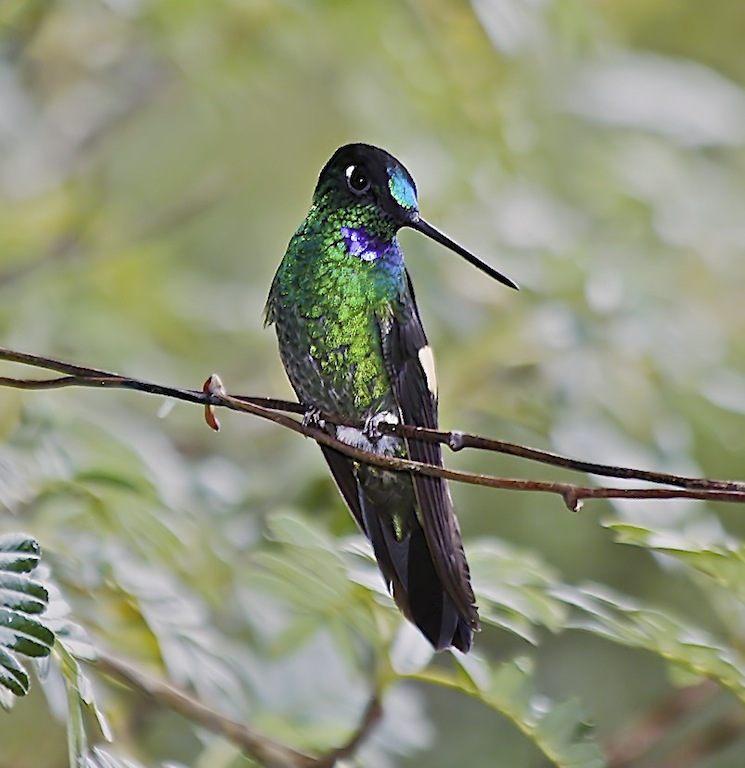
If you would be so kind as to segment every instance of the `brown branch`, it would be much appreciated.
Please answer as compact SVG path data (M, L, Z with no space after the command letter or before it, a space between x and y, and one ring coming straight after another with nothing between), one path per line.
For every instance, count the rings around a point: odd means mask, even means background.
M391 427L393 431L412 438L443 443L456 450L468 447L501 452L583 471L681 486L676 488L624 488L583 486L570 483L504 478L455 470L396 457L381 456L349 445L338 440L322 428L288 416L286 412L303 413L307 410L304 405L287 401L253 397L237 397L221 393L220 389L204 391L174 388L105 371L76 365L53 359L0 348L0 359L55 371L66 375L50 380L35 380L0 377L0 385L24 389L48 389L72 386L99 388L118 388L145 392L208 406L221 406L240 412L247 412L309 437L342 453L357 461L397 471L404 471L438 477L457 482L507 490L560 494L569 510L577 511L584 500L593 498L662 499L684 498L745 504L745 483L679 476L577 461L546 452L458 432L443 432L406 425ZM321 417L332 423L344 423L331 413Z
M594 475L624 479L634 479L654 483L692 489L734 491L745 491L745 482L690 477L667 473L588 462L509 442L458 431L439 431L408 425L395 426L382 423L379 428L411 438L415 438L427 442L436 442L446 445L454 452L467 448L490 451L510 455L548 465L555 466Z
M369 735L382 717L383 711L377 695L372 696L362 716L358 726L345 744L321 756L313 756L295 750L218 713L172 685L142 672L130 665L106 653L98 651L97 660L89 662L98 672L145 696L149 699L226 738L236 745L246 754L256 759L268 768L333 768L340 760L352 756Z
M317 759L313 764L317 768L332 768L339 762L355 755L362 743L368 738L383 716L382 704L376 694L372 695L364 711L359 724L356 730L345 744L324 756Z

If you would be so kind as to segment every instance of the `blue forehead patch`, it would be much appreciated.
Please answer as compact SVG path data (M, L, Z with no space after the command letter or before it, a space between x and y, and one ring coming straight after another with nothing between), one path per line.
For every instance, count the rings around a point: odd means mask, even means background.
M416 209L418 204L417 202L416 189L401 168L396 167L388 170L389 179L388 186L393 197L400 206L407 209Z

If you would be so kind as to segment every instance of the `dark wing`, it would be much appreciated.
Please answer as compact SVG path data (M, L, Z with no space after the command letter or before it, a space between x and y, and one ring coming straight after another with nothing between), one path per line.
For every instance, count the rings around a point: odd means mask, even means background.
M335 482L355 520L362 530L367 534L360 506L358 484L354 461L345 455L328 446L318 443L331 471Z
M393 305L390 316L378 318L386 366L400 412L405 424L437 429L437 396L433 358L423 329L408 272L406 287L399 301ZM415 474L413 478L419 509L420 521L440 579L458 612L472 629L478 629L479 622L466 559L448 487L444 479ZM441 445L414 440L406 440L410 458L420 462L442 466Z

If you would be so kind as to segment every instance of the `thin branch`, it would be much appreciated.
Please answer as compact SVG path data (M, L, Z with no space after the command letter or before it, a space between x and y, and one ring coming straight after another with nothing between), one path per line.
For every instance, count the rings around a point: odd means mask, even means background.
M383 711L377 696L372 696L361 718L359 725L346 743L326 754L316 757L295 750L218 713L172 685L140 671L129 664L99 650L97 660L89 662L100 673L136 691L162 706L166 707L226 738L239 747L245 753L256 759L269 768L333 768L342 759L352 756L367 738L382 717Z
M583 471L680 486L676 488L624 488L583 486L570 483L506 478L455 470L396 457L381 456L352 446L338 440L321 427L290 417L287 413L305 413L306 407L301 404L266 398L231 396L223 393L221 388L211 389L205 385L206 391L174 388L101 370L76 365L49 358L0 348L0 359L55 371L66 375L50 380L35 380L0 377L0 386L39 390L75 386L97 388L118 388L145 392L208 406L221 406L236 411L250 413L313 439L338 451L357 461L397 471L406 471L474 485L510 490L559 494L569 509L575 511L581 507L583 500L592 498L663 499L685 498L745 504L745 483L679 476L577 461L534 449L458 432L443 432L405 425L390 428L395 432L411 438L443 443L456 450L469 447L512 454L533 460ZM343 423L337 416L323 414L322 419L336 424Z
M356 730L344 745L317 759L313 764L317 768L332 768L339 762L355 755L361 745L370 735L384 715L382 705L377 695L373 694L369 700Z
M263 736L237 722L223 716L169 684L145 674L131 666L105 653L99 652L97 660L92 663L99 672L146 696L146 697L227 738L247 753L256 758L269 768L296 768L314 765L313 758L289 748Z
M667 473L588 462L509 442L458 431L442 431L407 425L395 426L382 423L379 428L427 442L436 442L446 445L454 452L467 448L490 451L514 456L528 460L594 475L624 479L634 479L654 483L692 489L734 491L745 491L745 482L690 477Z

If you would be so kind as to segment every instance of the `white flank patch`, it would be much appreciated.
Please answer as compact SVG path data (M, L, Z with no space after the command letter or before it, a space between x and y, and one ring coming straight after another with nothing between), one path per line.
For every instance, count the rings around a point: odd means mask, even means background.
M433 397L437 398L438 394L437 380L436 375L434 356L431 347L427 345L419 349L418 356L420 364L424 372L428 388Z
M344 426L338 426L336 429L336 438L342 442L357 448L365 450L371 450L372 446L369 440L360 429L354 427Z
M389 411L384 411L370 418L368 428L363 429L347 426L338 426L336 430L336 437L341 441L357 448L387 456L394 456L401 443L401 439L392 435L376 435L378 425L382 423L395 424L399 423L398 415Z

